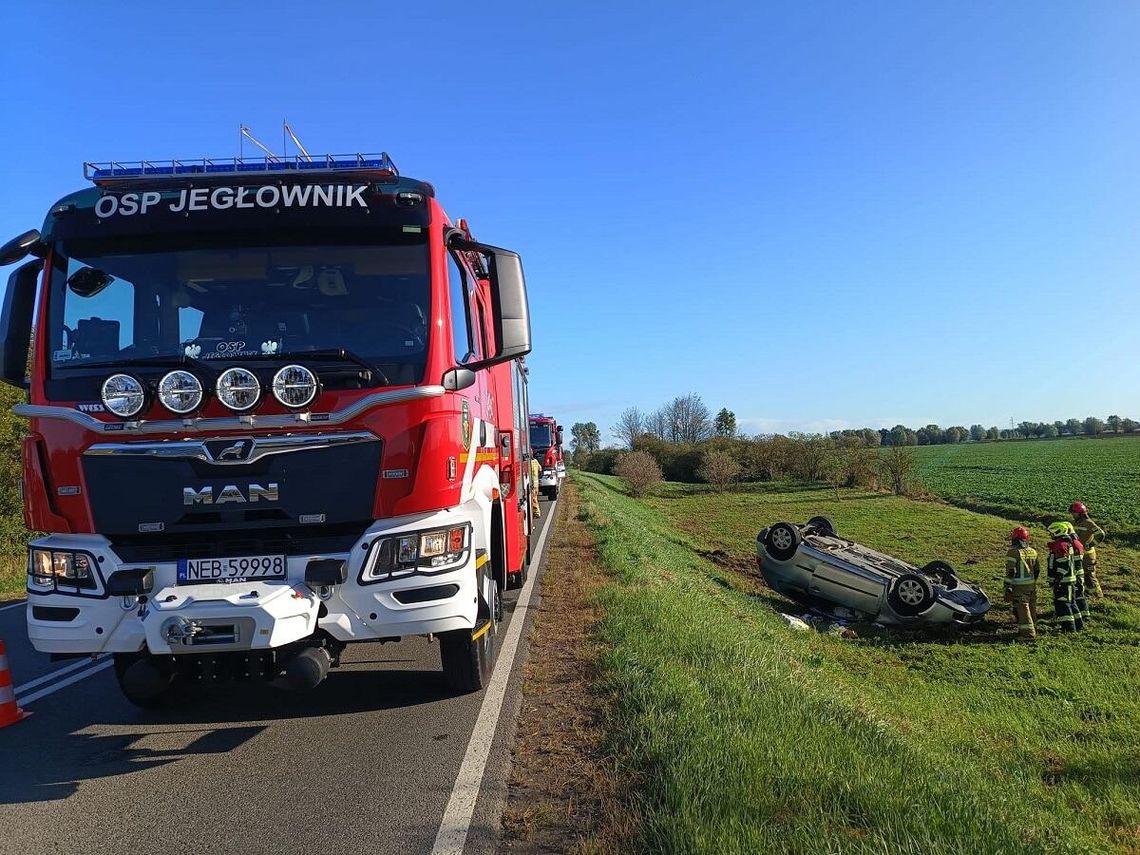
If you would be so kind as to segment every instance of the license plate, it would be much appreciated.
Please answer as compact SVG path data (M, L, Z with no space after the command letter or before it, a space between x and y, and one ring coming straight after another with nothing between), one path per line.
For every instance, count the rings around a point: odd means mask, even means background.
M196 559L179 559L177 563L177 579L180 584L190 584L212 582L236 582L259 579L280 579L286 577L286 557L282 555L264 555L239 557Z

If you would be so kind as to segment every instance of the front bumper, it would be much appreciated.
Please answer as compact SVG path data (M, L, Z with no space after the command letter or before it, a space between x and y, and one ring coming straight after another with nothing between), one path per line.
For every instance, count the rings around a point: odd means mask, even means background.
M321 629L340 642L363 641L474 628L478 616L480 545L485 541L479 509L455 508L374 522L348 553L288 556L286 579L185 585L177 584L177 557L154 563L122 563L107 539L99 535L51 535L33 542L30 547L86 551L95 557L99 585L92 592L42 592L29 588L27 614L28 636L37 651L53 653L89 653L149 651L158 655L275 648L308 637ZM472 523L474 535L463 564L434 573L416 573L364 585L361 576L373 540L397 534L464 523ZM106 581L115 571L143 567L154 568L154 589L144 603L133 597L109 597L105 592ZM314 590L305 583L305 567L315 558L347 561L347 583ZM188 645L180 640L189 623L205 627Z
M543 469L540 474L539 483L540 488L545 489L557 487L560 483L557 471L556 469Z

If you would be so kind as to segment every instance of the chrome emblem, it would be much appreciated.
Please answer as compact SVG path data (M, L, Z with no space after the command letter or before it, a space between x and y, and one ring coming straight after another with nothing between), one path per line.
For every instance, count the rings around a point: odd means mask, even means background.
M251 484L247 487L248 498L237 485L226 485L222 487L215 502L213 486L206 486L198 490L192 487L183 487L183 502L186 507L199 504L206 505L230 503L255 503L261 500L274 502L279 500L279 488L277 482L272 482L267 485Z
M246 461L250 456L255 444L253 440L243 438L235 441L231 440L223 440L205 441L204 446L211 460L215 462L239 462Z

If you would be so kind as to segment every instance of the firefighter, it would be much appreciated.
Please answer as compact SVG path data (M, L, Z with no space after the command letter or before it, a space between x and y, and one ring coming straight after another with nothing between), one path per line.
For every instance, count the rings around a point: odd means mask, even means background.
M1097 574L1097 562L1096 545L1104 540L1106 536L1105 530L1092 520L1084 503L1078 501L1071 504L1070 511L1074 518L1074 527L1084 548L1083 565L1084 588L1087 596L1095 594L1098 598L1103 596L1103 590Z
M530 484L530 499L533 519L541 518L541 512L539 500L539 495L540 491L539 482L541 474L541 466L536 456L532 456L530 460L530 471L531 475Z
M1048 528L1051 539L1048 545L1047 573L1052 584L1054 601L1054 621L1062 632L1073 632L1083 629L1084 622L1076 600L1076 584L1079 576L1083 581L1082 558L1083 549L1071 523L1060 521L1051 524Z
M1006 557L1005 600L1012 604L1014 613L1018 626L1018 637L1027 640L1034 640L1036 636L1037 610L1037 599L1036 586L1040 571L1038 553L1028 545L1031 533L1023 526L1018 526L1011 531L1010 536L1011 545Z

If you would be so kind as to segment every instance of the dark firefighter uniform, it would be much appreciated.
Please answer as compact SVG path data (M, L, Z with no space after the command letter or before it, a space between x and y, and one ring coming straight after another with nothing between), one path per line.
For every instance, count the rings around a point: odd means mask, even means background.
M1077 602L1077 581L1080 576L1083 582L1082 549L1072 525L1066 522L1049 525L1049 532L1053 539L1048 543L1048 555L1047 574L1052 584L1054 604L1054 620L1062 632L1074 632L1084 628L1084 621Z
M1097 573L1097 562L1096 545L1104 540L1106 536L1105 530L1092 520L1087 514L1077 516L1074 526L1078 537L1084 547L1083 560L1083 572L1084 588L1087 595L1103 596L1103 591Z
M1037 597L1036 586L1040 571L1038 555L1035 549L1028 546L1029 532L1022 526L1011 532L1011 545L1006 558L1006 575L1004 584L1006 600L1011 603L1018 626L1018 636L1023 639L1036 639Z

